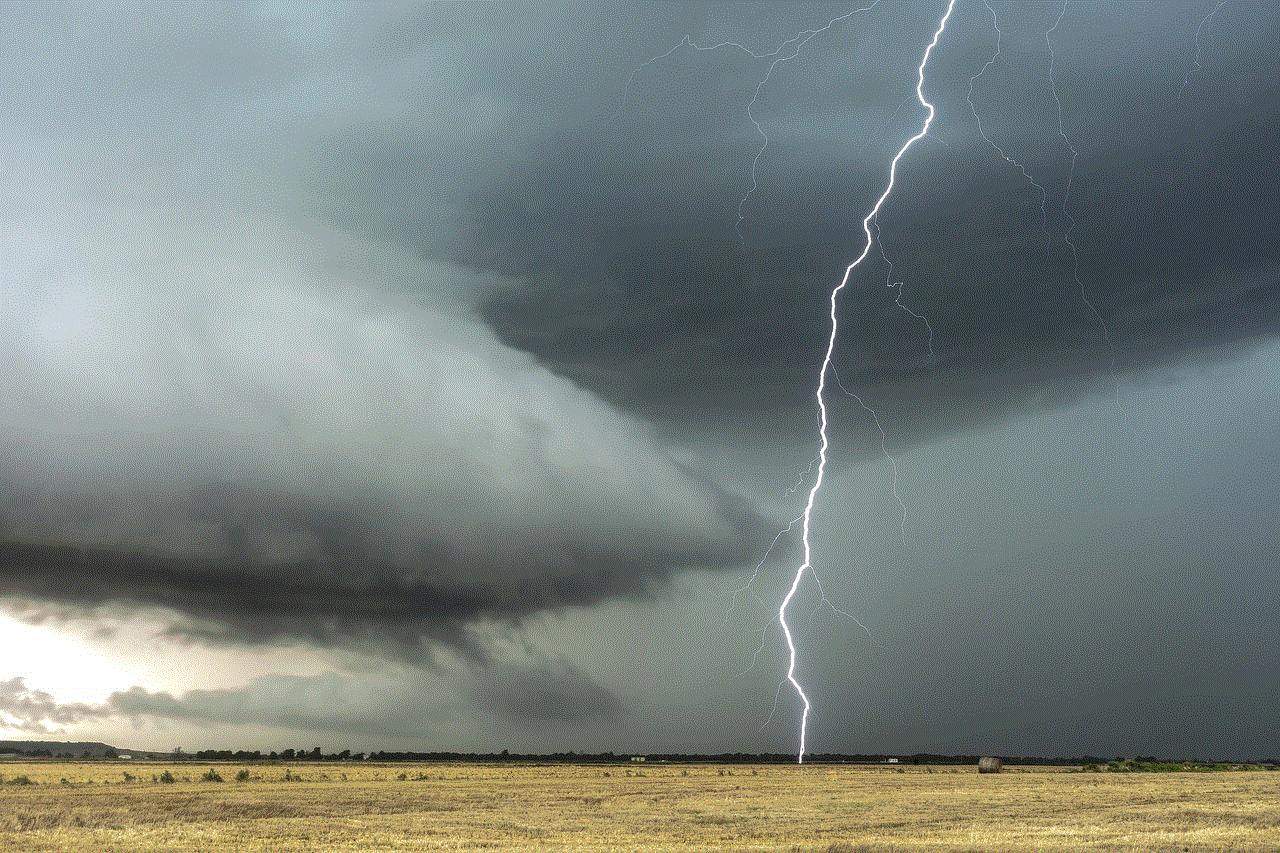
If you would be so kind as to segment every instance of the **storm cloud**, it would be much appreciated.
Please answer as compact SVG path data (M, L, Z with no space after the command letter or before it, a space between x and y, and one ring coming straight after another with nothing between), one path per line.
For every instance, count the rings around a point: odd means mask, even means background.
M1228 359L1280 327L1280 234L1274 214L1280 195L1270 170L1278 155L1274 104L1280 97L1271 43L1259 34L1256 4L1224 9L1211 20L1217 85L1208 86L1188 42L1204 11L1167 5L1070 8L998 4L959 9L932 58L924 93L938 107L934 129L903 160L894 193L876 223L877 244L841 296L836 363L843 381L881 411L892 444L907 448L938 434L999 419L1028 405L1061 406L1122 376L1169 364L1188 352ZM860 220L883 188L891 155L920 125L914 63L935 22L929 5L878 7L838 23L774 69L748 117L751 81L762 79L774 59L753 60L730 48L702 53L680 45L659 62L639 67L625 97L567 124L512 168L501 184L476 191L484 251L505 251L495 268L530 280L526 287L493 293L482 309L501 337L615 401L677 431L712 421L783 437L811 429L810 375L825 342L826 296L864 243ZM699 43L717 44L715 25L687 20ZM855 443L863 424L842 419L837 428ZM758 41L761 54L783 43L785 33ZM509 203L511 198L536 200L535 211ZM655 56L677 43L650 42Z
M519 282L478 268L425 259L374 229L360 232L314 218L315 192L259 194L267 177L297 178L332 136L376 119L377 106L365 100L294 102L299 86L328 86L299 63L307 42L250 7L196 10L136 7L111 16L96 7L7 9L6 38L23 29L45 33L7 49L8 163L0 205L0 373L2 596L92 608L107 603L176 610L189 618L184 631L217 642L305 641L417 656L421 639L467 646L465 624L480 617L518 619L522 614L619 595L645 595L682 567L734 567L753 556L763 524L745 501L672 460L647 426L498 341L470 309L476 301ZM381 80L386 67L366 67L357 43L339 64ZM371 81L381 99L408 98ZM282 145L299 155L285 167Z
M197 690L129 679L103 704L61 703L32 676L0 683L5 721L31 730L126 718L365 734L420 743L482 742L496 719L551 749L561 725L610 750L625 722L632 746L790 748L789 734L737 732L743 700L772 695L776 573L751 570L788 520L814 448L816 360L826 342L828 295L862 245L861 219L884 187L888 161L923 119L913 87L942 4L670 6L242 4L0 5L0 568L0 602L25 614L154 620L171 643L363 658L365 669L269 676L260 668ZM813 730L849 751L870 751L843 674L865 636L903 631L893 675L868 673L885 742L973 752L926 719L897 718L896 697L978 674L1004 680L1095 613L1107 629L1063 671L1095 686L1164 661L1133 624L1198 624L1212 571L1234 580L1213 614L1250 613L1267 596L1276 488L1271 427L1280 290L1276 8L1243 0L1219 5L959 3L925 73L936 122L902 162L868 257L841 295L830 399L833 459L815 530L816 565L841 603L863 594L853 579L870 576L868 633L811 619L806 639L841 651L801 668L830 712ZM722 638L708 627L742 619L759 666L741 683L706 677ZM1207 694L1243 696L1226 654L1195 671ZM1118 443L1167 432L1200 438L1103 465ZM1179 540L1177 503L1208 481L1222 498L1196 504L1197 536ZM1232 741L1198 740L1231 753L1265 748L1257 724ZM947 706L951 721L983 717L981 694ZM1167 589L1142 623L1132 589ZM1031 695L1057 696L1058 683L1023 671ZM1016 634L1007 673L985 653ZM1179 571L1148 542L1181 542ZM1087 421L1092 430L1055 445L1062 424ZM965 514L983 488L1001 512ZM987 605L983 631L955 628ZM1259 695L1275 696L1274 679L1252 675ZM820 604L806 581L795 607ZM1112 742L1142 743L1137 724ZM998 451L964 458L997 435Z
M498 342L476 320L433 304L433 280L464 275L343 234L300 232L256 221L219 235L219 223L79 202L72 213L27 193L25 215L6 219L0 353L7 382L3 415L3 594L93 605L115 600L170 608L225 626L240 640L299 638L325 643L385 633L410 648L414 634L456 641L461 624L480 615L507 616L624 593L638 594L676 568L734 566L751 556L763 525L744 502L671 460L641 424Z

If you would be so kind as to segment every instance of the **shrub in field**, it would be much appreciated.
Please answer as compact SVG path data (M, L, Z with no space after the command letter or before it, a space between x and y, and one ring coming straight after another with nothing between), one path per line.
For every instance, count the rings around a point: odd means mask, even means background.
M134 775L124 770L123 777L125 782L133 782L136 778Z
M176 779L170 771L168 769L158 777L158 781L163 783L170 784L175 783Z
M249 781L250 775L250 771L246 768L240 770L235 777L237 782L245 782Z
M29 785L36 784L25 774L23 775L16 776L7 782L12 785Z
M209 782L224 782L223 778L214 769L209 769L202 775L202 781Z

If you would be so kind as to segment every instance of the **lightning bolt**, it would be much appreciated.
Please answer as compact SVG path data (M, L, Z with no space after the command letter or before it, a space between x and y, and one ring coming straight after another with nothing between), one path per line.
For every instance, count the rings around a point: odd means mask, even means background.
M733 593L729 613L737 609L739 596L750 595L763 606L752 585L782 536L800 524L804 559L796 568L788 588L776 611L788 651L786 676L779 684L765 727L773 720L784 686L789 683L802 703L797 763L802 765L807 748L808 722L814 708L796 674L799 653L796 637L788 620L788 611L807 572L811 577L826 608L857 623L872 638L864 625L828 600L813 562L811 535L812 515L825 478L830 438L828 434L827 382L829 373L841 390L871 415L881 436L881 448L892 469L894 495L902 511L901 534L906 545L906 509L898 492L896 461L887 452L887 437L875 411L843 385L832 361L838 332L838 298L875 243L888 268L885 286L897 289L895 304L910 316L923 322L928 331L930 361L934 361L933 330L928 320L903 304L903 282L893 280L893 264L886 253L880 236L879 213L895 189L897 165L915 143L930 133L936 109L923 95L924 74L933 50L938 45L954 9L955 0L949 0L917 68L916 99L928 112L919 131L905 142L890 161L886 186L862 221L865 242L861 252L848 266L829 296L829 331L815 391L819 418L819 451L787 494L795 493L812 474L803 513L777 534L745 585ZM754 111L763 89L780 63L793 59L810 40L860 11L866 11L880 4L875 0L868 5L831 19L824 26L801 31L765 54L756 52L734 41L701 46L688 35L668 50L636 67L627 81L617 112L622 110L636 76L647 66L672 55L683 46L699 53L731 48L758 60L773 59L755 86L745 111L761 140L750 167L751 185L738 202L735 229L743 249L747 249L742 229L747 204L758 187L758 166L770 142ZM1080 273L1079 253L1073 235L1078 225L1069 208L1079 153L1066 133L1062 105L1054 76L1056 61L1052 38L1065 17L1067 2L1063 0L1059 15L1043 36L1049 56L1047 78L1056 108L1057 132L1070 156L1060 209L1066 225L1061 238L1071 254L1072 275L1081 299L1100 327L1111 357L1110 374L1115 385L1116 352L1107 323L1089 297ZM1054 242L1048 227L1046 186L1038 182L1026 164L1007 153L987 132L974 100L977 83L997 60L1003 61L1003 35L997 13L988 0L981 0L990 15L997 36L994 53L969 80L967 100L981 136L1005 162L1015 167L1041 195L1042 230L1048 254ZM1204 30L1227 0L1218 0L1197 28L1194 68L1188 70L1179 97L1186 91L1192 75L1201 71L1201 43ZM749 666L740 675L753 670L765 645L766 625L760 629L760 643ZM895 117L910 100L909 96L895 112Z
M1227 0L1219 0L1212 10L1208 13L1199 26L1196 35L1196 52L1193 68L1188 70L1179 93L1179 101L1189 85L1191 75L1201 71L1203 67L1201 63L1201 39L1204 28Z
M897 468L895 459L887 452L887 436L876 412L871 408L856 394L850 391L844 386L833 364L831 370L838 386L846 395L856 401L862 409L871 416L881 438L880 446L883 454L890 464L892 475L892 492L901 510L900 529L904 549L907 545L907 538L905 529L907 514L906 506L899 493ZM910 310L902 306L910 315ZM897 284L901 288L901 281Z
M874 222L876 230L876 243L888 269L886 276L886 287L897 289L895 304L907 314L923 323L928 333L929 364L936 359L933 343L934 332L927 318L914 312L901 301L904 281L893 282L893 264L884 249L878 218ZM860 400L859 401L863 408L867 408Z
M671 56L680 48L686 46L695 52L712 52L726 48L736 49L755 59L773 59L765 73L758 81L751 99L746 108L747 115L762 141L752 161L750 174L751 186L739 200L735 229L744 253L746 246L741 228L745 218L745 207L750 197L758 188L758 164L769 144L768 136L754 115L754 108L764 87L779 64L798 56L800 49L816 36L831 29L834 25L849 18L859 12L868 11L878 5L881 0L873 0L870 5L858 8L831 19L822 27L802 31L783 42L773 51L766 53L757 53L737 42L726 41L713 45L699 45L692 40L691 34L686 34L683 39L666 52L651 58L635 68L631 73L613 117L614 122L625 105L626 99L637 74L649 65Z
M1047 223L1047 189L1035 180L1024 164L1009 155L987 135L973 100L974 90L977 81L1002 54L1003 33L999 26L996 13L987 0L982 1L991 14L997 37L996 51L977 73L970 78L967 100L977 123L977 129L984 140L1007 162L1019 169L1023 175L1041 194L1042 229L1045 236L1047 254L1052 244Z
M1107 324L1088 296L1080 275L1078 250L1072 236L1077 224L1075 218L1069 213L1069 203L1076 166L1079 154L1065 132L1062 115L1062 104L1058 93L1054 76L1056 57L1051 41L1051 35L1061 23L1067 8L1067 1L1063 0L1062 8L1053 26L1045 34L1045 42L1050 56L1048 79L1056 107L1058 133L1064 144L1071 153L1071 158L1063 195L1062 212L1067 224L1062 240L1070 249L1072 261L1072 273L1079 290L1082 301L1092 313L1102 332L1110 355L1109 373L1112 379L1113 396L1118 395L1118 380L1116 376L1116 352Z
M869 5L854 9L842 15L829 19L825 25L801 31L778 45L772 52L758 53L737 42L725 41L712 45L699 45L689 33L664 53L653 56L633 69L627 80L612 119L615 122L625 105L637 76L647 67L672 56L683 46L697 52L711 52L723 49L731 49L741 52L754 59L773 59L763 75L758 81L746 109L747 115L762 141L753 158L750 171L751 185L738 202L735 229L744 253L746 249L745 237L742 232L746 206L751 196L758 188L758 171L759 163L768 147L769 139L764 129L755 116L754 109L765 86L780 63L793 59L810 40L857 13L870 10L879 5L880 0L873 0ZM814 494L821 483L821 470L809 495L804 515L791 521L776 535L744 586L732 592L727 618L737 609L739 596L750 595L763 605L763 601L754 592L753 586L761 569L781 537L803 521L805 525L806 555L805 566L801 568L787 598L779 612L779 620L784 631L791 654L787 678L805 698L794 676L795 662L795 649L794 640L785 619L785 607L795 592L800 577L807 568L818 587L822 606L830 609L834 613L851 620L871 638L870 631L855 617L833 604L826 596L819 577L808 559L808 530L809 518L815 498ZM875 413L858 398L850 393L875 420L881 434L881 447L893 470L894 494L902 510L901 529L905 545L906 537L905 531L906 511L905 506L898 495L896 464L885 448L886 437ZM739 676L744 675L755 667L766 643L767 624L760 629L760 643L756 649L751 663ZM901 301L901 285L896 303L907 313L923 322L929 332L930 358L934 357L932 346L933 331L924 317L911 311ZM795 486L787 491L788 495L798 490L820 460L815 457L801 475ZM780 682L778 690L775 694L773 706L765 723L764 728L772 721L784 682ZM929 118L924 125L926 131L933 116L933 108L923 98L917 86L917 96L929 111ZM826 446L826 422L824 409L821 425L824 440L823 447L824 453ZM864 222L864 230L869 235L868 222L875 218L874 210ZM830 347L827 351L827 361L829 362L835 335L833 327ZM888 189L876 206L877 211L889 193ZM905 145L897 156L901 157L914 139ZM846 272L846 280L853 267L862 260L861 256ZM809 710L808 701L805 697L806 708L805 723ZM803 755L803 737L802 733L801 759ZM833 293L833 324L835 294ZM866 256L869 246L863 252L862 257ZM908 102L910 98L904 99L903 106ZM892 188L892 174L891 170L890 189ZM946 15L950 16L950 5ZM921 76L924 69L921 63ZM902 105L894 115L901 111ZM898 158L894 158L895 167Z
M838 333L838 298L841 291L846 287L853 272L869 254L873 241L871 224L894 188L898 163L913 144L926 135L935 115L935 108L923 95L924 70L932 51L939 41L954 7L955 0L948 0L948 5L918 67L917 98L928 112L921 129L901 147L890 164L887 186L862 222L866 239L862 252L848 265L840 282L830 293L830 324L827 344L819 372L815 395L819 411L819 453L814 481L810 489L802 518L803 561L796 570L789 589L778 608L778 617L788 648L789 656L786 677L803 704L797 763L802 764L806 748L808 720L812 705L802 686L795 676L797 649L787 618L787 610L805 573L812 569L812 551L810 535L812 512L824 478L829 446L828 415L825 398L826 378L832 366L832 357Z

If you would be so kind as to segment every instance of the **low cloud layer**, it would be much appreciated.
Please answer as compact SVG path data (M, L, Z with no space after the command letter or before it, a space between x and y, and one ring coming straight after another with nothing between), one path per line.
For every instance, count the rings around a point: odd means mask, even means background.
M93 719L99 719L104 715L101 707L80 703L60 703L48 692L27 685L23 677L15 676L5 680L0 680L0 726L6 729L32 734L46 734L59 731L64 727Z
M390 741L409 739L426 743L436 731L455 732L459 719L491 722L517 731L551 729L596 721L618 722L626 713L619 699L564 661L543 658L491 661L482 667L453 666L434 670L395 668L379 672L325 672L308 676L273 674L261 676L240 687L189 690L178 694L135 686L112 693L99 703L66 703L18 676L0 682L0 727L21 733L45 735L59 733L72 726L130 720L136 725L179 723L212 726L255 727L365 736L376 735Z

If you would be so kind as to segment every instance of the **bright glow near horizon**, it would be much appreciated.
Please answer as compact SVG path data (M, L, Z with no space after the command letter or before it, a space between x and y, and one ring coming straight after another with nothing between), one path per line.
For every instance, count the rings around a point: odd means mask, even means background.
M138 673L85 636L86 630L48 625L30 625L0 614L0 648L4 648L5 678L24 677L29 688L46 692L62 702L99 703L114 691L138 682ZM31 735L4 728L0 719L0 733L12 733L26 737Z

